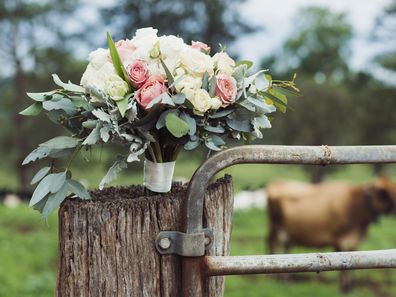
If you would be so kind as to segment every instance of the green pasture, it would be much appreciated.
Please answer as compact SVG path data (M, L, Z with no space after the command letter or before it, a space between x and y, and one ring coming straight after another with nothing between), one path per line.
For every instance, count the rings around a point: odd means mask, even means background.
M12 209L0 204L0 297L52 297L56 278L57 258L57 225L56 214L51 215L47 224L41 219L39 213L31 210L24 204ZM295 274L285 281L272 276L237 276L227 277L225 297L257 297L261 296L278 297L284 296L305 297L333 297L342 296L338 289L338 273L322 273L318 274ZM231 249L232 255L262 254L266 252L264 242L267 232L266 212L262 210L235 211ZM299 166L259 165L234 166L226 171L234 176L236 190L260 188L274 178L292 178L302 180L308 180L308 174ZM385 297L396 296L396 271L353 271L354 289L348 296L355 297ZM396 246L395 228L396 218L385 217L371 227L369 234L361 249L391 248ZM371 167L360 165L358 166L348 166L330 174L330 178L345 179L357 182L373 179ZM77 175L94 189L106 168L97 166L75 171ZM175 176L188 180L199 161L184 155L177 165ZM133 183L141 183L141 168L134 170L128 170L118 178L117 184L126 185ZM0 187L15 185L13 173L0 170ZM396 178L394 165L388 168L391 177ZM307 250L299 248L293 252L302 252Z

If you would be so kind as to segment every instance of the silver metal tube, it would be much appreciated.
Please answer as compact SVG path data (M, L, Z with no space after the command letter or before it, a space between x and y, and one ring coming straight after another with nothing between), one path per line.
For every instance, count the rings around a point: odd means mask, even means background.
M204 162L194 174L190 183L187 194L187 200L185 204L184 219L186 233L193 233L202 229L202 215L204 194L210 180L217 172L230 166L237 164L259 163L264 164L304 164L319 165L342 164L381 163L396 163L396 146L322 146L278 146L256 145L245 146L237 147L225 150L216 154Z
M212 256L204 256L204 262L207 276L228 275L283 273L300 272L316 272L340 270L366 269L383 268L396 268L396 249L388 249L390 250L346 252L295 254L261 255L262 256L230 256L226 257Z

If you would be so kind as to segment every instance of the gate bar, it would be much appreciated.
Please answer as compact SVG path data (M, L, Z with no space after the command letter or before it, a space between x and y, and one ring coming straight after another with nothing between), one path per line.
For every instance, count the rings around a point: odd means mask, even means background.
M311 253L301 254L285 254L271 255L249 256L205 256L203 260L206 271L206 275L210 276L229 275L256 274L284 273L301 272L317 272L339 270L348 270L370 268L370 269L383 268L396 268L396 249L391 249L387 250L348 252Z
M342 164L384 163L396 163L396 145L382 146L296 146L261 145L249 145L228 149L217 153L203 163L194 174L191 180L187 193L187 200L184 220L185 224L185 232L190 233L199 232L202 228L202 219L204 194L211 178L219 171L235 164L250 164L254 163L269 164L302 164L319 165Z
M304 164L319 165L342 164L383 163L396 163L396 145L389 146L283 146L251 145L250 146L236 147L219 152L207 160L197 169L192 178L187 191L187 199L184 207L183 228L185 233L190 234L202 231L203 208L204 194L208 186L210 179L219 171L233 165L238 164L258 163L265 164ZM207 276L203 270L202 263L203 257L182 257L182 297L204 297L206 289L204 284ZM197 249L203 249L200 245ZM364 268L370 268L367 264ZM200 244L205 245L204 241ZM394 266L396 263L392 261Z

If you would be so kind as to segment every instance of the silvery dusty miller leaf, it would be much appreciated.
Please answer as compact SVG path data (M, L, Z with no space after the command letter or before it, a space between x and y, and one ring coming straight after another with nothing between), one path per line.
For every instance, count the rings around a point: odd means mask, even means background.
M127 162L126 162L124 157L119 157L117 161L111 166L106 174L102 179L99 186L99 189L103 189L104 187L105 186L114 180L117 176L119 172L123 169L127 168Z

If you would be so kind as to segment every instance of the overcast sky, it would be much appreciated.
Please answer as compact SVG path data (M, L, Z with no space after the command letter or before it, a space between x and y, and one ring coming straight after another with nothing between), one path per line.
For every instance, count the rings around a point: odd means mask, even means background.
M381 49L381 45L368 40L373 28L374 24L376 18L391 1L389 0L334 0L330 1L320 0L248 0L241 10L241 13L254 24L263 26L265 29L257 33L249 35L238 40L233 46L241 56L241 58L252 60L256 62L263 56L272 52L289 36L293 28L293 17L301 7L312 5L327 7L336 12L346 12L348 20L353 27L355 35L352 45L353 51L351 66L356 69L364 69L366 64L373 55ZM263 39L266 40L264 48L259 48L254 45L258 45L262 46L263 42L258 42Z

